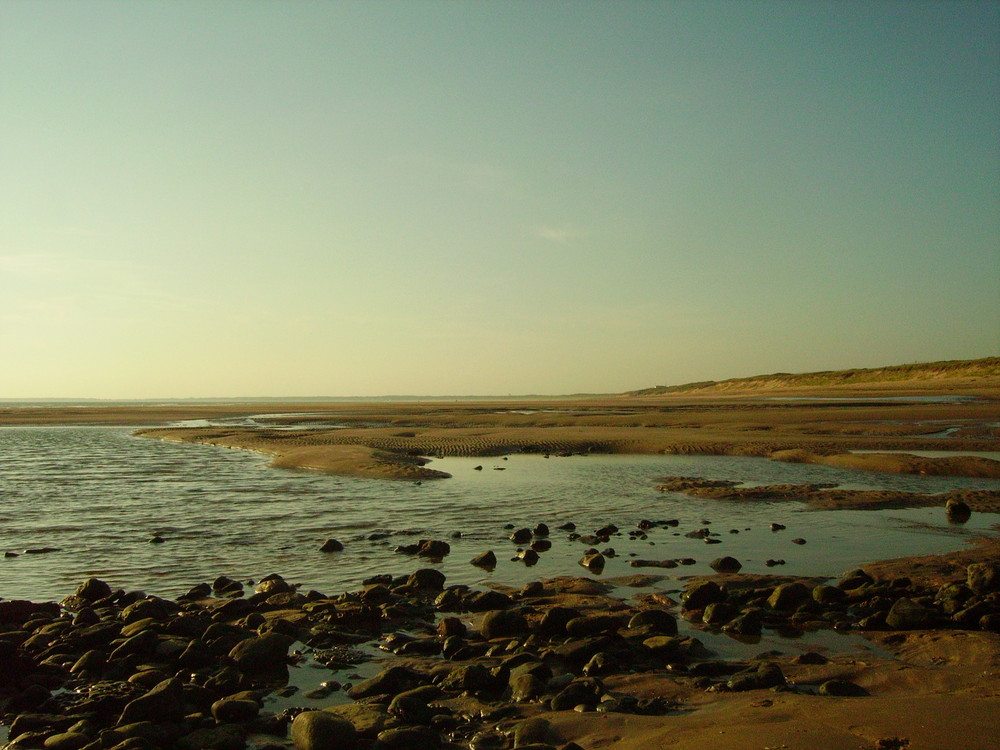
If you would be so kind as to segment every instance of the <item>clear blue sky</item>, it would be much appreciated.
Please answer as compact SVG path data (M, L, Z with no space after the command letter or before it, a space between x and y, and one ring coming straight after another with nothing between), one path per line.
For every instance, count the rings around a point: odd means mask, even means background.
M64 2L1 0L0 13L0 397L147 397L611 392L704 379L988 356L1000 353L1000 4L993 2L352 2Z

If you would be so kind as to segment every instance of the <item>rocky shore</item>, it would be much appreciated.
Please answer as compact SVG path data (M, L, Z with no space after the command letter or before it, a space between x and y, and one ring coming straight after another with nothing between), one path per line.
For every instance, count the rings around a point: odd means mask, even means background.
M253 583L221 578L196 586L175 601L112 588L91 578L61 602L0 601L0 704L10 737L8 749L103 750L358 749L587 750L667 746L676 747L755 747L796 735L802 747L902 749L942 733L969 726L967 748L987 747L991 736L974 734L978 722L988 726L1000 704L994 676L1000 667L1000 543L986 540L945 580L853 570L837 581L739 574L739 560L721 558L712 564L718 575L688 580L679 602L648 586L653 576L617 582L568 577L532 582L518 590L449 586L440 570L424 567L402 576L375 575L359 590L332 596L299 588L275 574ZM835 651L765 652L740 661L717 657L697 637L679 635L678 619L749 644L770 633L792 638L822 631L865 634L882 652L861 658ZM331 675L310 697L329 697L324 710L296 709L293 673L306 663ZM948 697L952 713L916 722L912 714ZM850 722L856 700L882 717ZM275 696L283 696L293 707L270 711ZM535 528L526 541L545 539L547 529ZM629 599L611 595L632 585ZM371 663L374 645L385 661Z

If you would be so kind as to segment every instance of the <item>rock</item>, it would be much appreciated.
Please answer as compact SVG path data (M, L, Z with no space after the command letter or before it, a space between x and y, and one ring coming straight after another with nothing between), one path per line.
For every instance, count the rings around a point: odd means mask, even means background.
M531 548L518 551L517 558L527 566L532 566L538 563L539 559L539 554Z
M965 502L953 498L949 498L946 504L946 516L949 521L953 523L965 523L971 516L972 510Z
M542 696L545 692L545 682L534 674L528 673L522 673L520 674L512 674L509 683L511 691L511 700L518 702L524 702L533 700Z
M716 627L720 627L730 622L740 614L739 609L734 605L728 602L713 602L705 607L702 613L702 622L708 625Z
M579 705L584 705L592 708L597 705L605 691L602 683L595 678L581 678L573 681L554 697L550 702L550 707L552 711L573 710Z
M735 692L756 689L765 689L785 685L786 683L784 676L779 666L770 662L762 662L756 668L752 668L739 672L727 681L726 685L731 690Z
M540 537L544 537L548 536L550 532L547 524L539 522L532 530L533 536Z
M183 684L178 678L170 678L159 683L148 692L128 703L124 708L116 724L122 725L145 721L161 722L166 721L178 721L185 715L183 695Z
M482 553L476 556L470 561L472 565L482 568L491 569L495 568L497 564L497 559L495 553L491 550Z
M75 732L66 732L49 736L44 742L44 747L47 750L79 750L89 743L92 739L86 734Z
M966 570L967 574L966 586L974 593L981 596L990 593L1000 591L1000 564L993 562L983 562L969 565Z
M771 608L779 610L786 610L795 608L805 600L811 596L811 590L804 584L798 581L794 582L782 584L776 587L768 598L768 604Z
M550 722L543 718L535 717L522 720L513 727L514 747L518 748L535 743L543 743L547 741L551 726Z
M730 556L724 556L711 561L708 566L718 573L737 573L742 568L742 564L735 558Z
M270 574L259 581L255 589L257 593L270 596L275 594L286 593L294 591L294 587L283 579L280 575L274 574Z
M331 538L326 540L320 548L319 551L326 553L344 551L344 545L339 540Z
M895 630L909 630L927 627L934 619L934 612L909 598L904 597L899 599L894 603L885 617L886 626Z
M420 543L419 548L417 552L418 556L439 560L450 553L450 546L447 542L439 540L425 540Z
M531 529L523 528L517 530L510 534L509 539L512 543L520 545L530 543L533 535Z
M804 652L796 657L792 660L794 664L805 665L820 665L828 663L827 657L817 652Z
M480 632L485 639L490 640L496 638L517 635L527 632L528 628L527 622L522 614L514 610L494 610L486 613L480 624Z
M106 598L111 595L112 590L109 584L97 578L89 578L79 585L74 595L84 600L91 602Z
M388 708L388 713L406 724L412 724L429 725L436 712L430 706L428 700L420 695L422 688L418 688L412 691L406 691L395 696L390 702Z
M238 723L250 721L258 715L260 707L256 701L247 699L222 698L211 705L211 715L220 723Z
M440 571L432 568L423 568L415 571L407 578L407 585L419 589L439 591L443 589L446 578L444 574Z
M246 742L243 732L239 727L227 724L217 726L201 728L177 740L172 746L180 750L245 750Z
M376 743L372 746L372 750L436 750L441 747L441 740L437 731L429 728L412 726L387 729L379 734Z
M576 638L592 636L602 633L612 633L617 631L623 624L621 616L602 614L595 614L573 618L565 624L565 631L571 637Z
M822 683L817 690L820 695L829 696L857 697L869 695L869 692L855 683L846 680L838 679L832 679Z
M753 609L747 611L731 620L722 627L723 632L733 635L750 636L757 636L761 635L764 621L764 611L759 609Z
M630 629L646 627L650 628L656 632L667 635L676 635L678 631L677 622L676 618L668 611L660 609L649 609L639 611L629 620L628 627Z
M347 691L348 696L355 700L372 696L387 695L394 695L419 686L425 683L426 677L422 674L408 667L398 665L386 668L371 678L355 685Z
M497 609L506 608L512 605L514 601L511 597L501 592L492 590L485 590L487 591L475 592L464 599L464 605L467 610L474 612L479 612Z
M291 725L290 736L296 750L354 750L358 746L356 733L354 727L350 722L327 711L304 711L296 716Z
M602 572L605 566L605 557L597 552L585 554L578 563L593 573L598 573Z
M375 740L380 733L389 727L394 720L389 716L386 703L349 703L325 708L323 710L348 721L353 725L358 736L364 739Z
M274 631L258 637L248 638L236 644L229 653L230 658L234 659L239 670L245 674L258 674L284 670L287 665L288 651L295 638Z
M813 600L822 605L829 605L841 603L846 599L846 595L843 589L834 586L824 585L820 584L812 588L812 596Z
M495 692L503 689L509 678L505 672L502 677L494 674L482 664L471 664L456 667L439 683L439 687L443 690L454 692L467 692L475 694Z
M700 610L705 608L708 604L725 600L727 595L725 591L717 584L713 581L702 581L688 588L682 597L682 604L684 609L691 610Z

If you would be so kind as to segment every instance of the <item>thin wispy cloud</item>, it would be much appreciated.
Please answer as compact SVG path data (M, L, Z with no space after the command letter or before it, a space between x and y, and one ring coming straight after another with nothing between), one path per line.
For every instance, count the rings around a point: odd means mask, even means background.
M546 226L538 227L535 231L535 236L548 242L566 247L570 247L589 236L590 232L570 225L554 226Z

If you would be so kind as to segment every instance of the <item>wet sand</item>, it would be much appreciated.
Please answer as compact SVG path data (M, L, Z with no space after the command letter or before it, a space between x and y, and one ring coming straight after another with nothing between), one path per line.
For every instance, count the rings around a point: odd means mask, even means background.
M578 399L481 402L271 406L259 422L273 429L229 427L142 429L142 436L241 448L276 456L276 464L288 468L311 468L361 476L408 479L434 478L430 472L419 472L394 456L485 456L522 452L545 454L586 453L635 454L690 453L753 456L874 471L1000 478L1000 461L961 455L965 452L995 451L1000 442L1000 399L991 391L973 400L952 403L881 401L884 391L852 396L857 401L782 401L767 397L694 398L682 397ZM42 419L127 419L133 423L166 417L163 411L132 411L92 414L48 412ZM363 446L379 453L375 462L369 454L356 454L359 460L352 464L341 446ZM884 451L941 451L955 451L955 457L930 458ZM0 413L0 423L31 415ZM216 416L229 417L241 413L228 406ZM282 413L306 412L306 416L284 417ZM212 418L211 412L198 410L199 418ZM850 451L882 451L855 455ZM170 418L183 419L179 410Z

